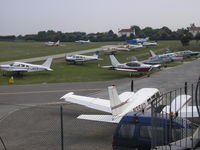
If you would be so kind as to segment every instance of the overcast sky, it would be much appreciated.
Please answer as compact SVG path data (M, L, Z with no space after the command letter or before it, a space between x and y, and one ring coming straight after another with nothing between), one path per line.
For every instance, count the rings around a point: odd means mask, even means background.
M173 30L184 27L188 27L191 23L195 23L198 26L200 26L200 0L0 0L0 35L17 35L34 34L40 31L45 31L50 30L66 32L82 31L88 33L95 32L105 32L111 29L115 32L123 28L128 28L132 25L137 25L143 28L149 26L155 28L166 26Z

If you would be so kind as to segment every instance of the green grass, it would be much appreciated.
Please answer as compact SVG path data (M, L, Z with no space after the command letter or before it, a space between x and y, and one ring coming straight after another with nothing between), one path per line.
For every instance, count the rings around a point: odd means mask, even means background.
M103 60L87 62L85 63L79 63L75 65L67 62L62 58L53 60L52 67L54 71L50 72L45 71L39 72L25 73L20 77L14 77L15 81L15 84L19 84L42 83L50 83L73 82L78 82L99 81L103 81L120 79L125 78L131 78L128 72L124 72L105 69L99 68L98 65L111 65L110 60L108 54L100 53L100 56ZM117 59L122 63L129 61L131 56L137 56L140 61L149 57L148 53L150 49L154 50L157 54L162 53L164 48L169 48L175 51L180 49L183 50L187 49L194 50L189 47L183 47L179 41L161 41L157 47L143 48L128 52L120 52L116 54ZM47 51L44 55L49 54L50 48L53 52L57 53L58 49L60 49L58 53L62 53L68 49L73 51L74 50L79 50L91 48L114 43L94 43L90 46L85 44L81 44L77 45L76 43L65 43L64 42L65 46L55 47L45 47L42 43L38 43L34 44L34 42L30 43L21 43L23 48L22 48L21 52L25 52L27 50L24 45L28 44L31 47L28 49L36 49L36 45L40 45L40 48ZM8 81L11 75L9 76L0 76L0 85L8 84ZM168 67L171 67L182 64L176 61L171 63L167 64ZM199 48L194 41L190 47L196 47L196 51ZM143 74L139 73L133 73L134 77L139 77ZM31 57L35 56L34 51L31 51L32 54ZM19 43L16 43L16 47L20 48ZM194 60L190 58L185 60L187 61ZM37 64L41 64L43 62L36 62ZM19 57L20 53L14 57ZM151 74L158 71L154 71L149 74ZM14 47L15 43L11 43ZM39 51L37 51L37 55L39 55ZM10 59L12 57L6 57ZM70 48L73 47L75 48Z
M98 48L102 46L107 45L117 44L120 42L94 42L86 44L80 44L72 42L65 42L61 43L61 46L45 46L44 42L0 42L0 51L1 53L0 58L0 62L6 61L13 60L28 58L38 57L56 54L58 54L70 52L83 50L95 48Z

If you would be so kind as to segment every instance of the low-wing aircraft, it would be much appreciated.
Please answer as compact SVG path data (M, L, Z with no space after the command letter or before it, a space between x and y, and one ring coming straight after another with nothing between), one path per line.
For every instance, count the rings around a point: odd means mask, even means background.
M156 57L155 56L164 58L169 57L173 60L180 60L185 58L185 56L181 54L171 53L169 53L157 55L152 51L150 53L152 57Z
M145 64L136 60L132 60L131 62L123 63L124 64L119 63L117 59L116 59L114 55L111 55L109 56L111 61L112 66L102 66L102 68L107 68L116 70L120 71L135 72L146 72L150 71L155 68L159 68L160 66L159 64L155 65L153 65Z
M101 51L105 52L103 53L115 54L117 52L125 52L129 51L129 48L127 47L109 47L111 48L102 49Z
M132 92L124 92L119 95L118 94L115 86L109 86L108 88L109 98L111 99L103 99L84 96L76 95L72 92L66 94L60 99L64 99L67 102L78 104L90 108L109 113L111 113L111 115L81 115L76 118L81 119L89 120L105 122L114 123L118 123L123 116L127 113L131 111L135 111L133 112L139 111L145 109L149 109L149 105L154 98L159 96L160 94L159 90L155 88L143 88L139 90L136 92L130 91Z
M147 47L150 46L157 46L158 45L157 42L143 42L142 45Z
M14 62L10 64L2 65L0 65L0 69L5 71L12 72L33 72L46 70L48 71L52 71L52 69L50 67L52 62L52 58L49 58L41 65L32 64L20 62Z
M130 40L126 40L127 43L141 43L145 42L149 40L149 37L145 37L147 38L138 38Z
M60 45L60 41L59 40L56 42L52 42L50 41L45 43L46 46L59 46Z
M75 62L73 63L79 62L83 62L97 60L101 60L98 58L99 52L100 51L96 51L94 55L93 56L81 55L66 55L65 59L67 60L65 61L71 62Z
M88 40L79 40L74 42L82 44L86 43L90 43L92 41Z
M134 44L128 45L129 50L133 50L136 49L144 47L143 46L143 44L139 43L138 44Z
M150 55L152 56L147 59L143 61L142 62L146 64L163 64L169 62L173 61L172 60L171 57L167 56L163 56L157 55L151 50L150 51Z
M200 54L200 52L196 52L188 50L186 51L181 51L175 52L176 54L185 55L186 57L189 56L196 56Z

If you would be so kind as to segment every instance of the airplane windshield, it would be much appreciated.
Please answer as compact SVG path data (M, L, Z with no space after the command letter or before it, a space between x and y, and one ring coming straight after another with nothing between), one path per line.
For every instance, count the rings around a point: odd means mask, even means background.
M126 64L127 66L136 67L140 66L140 64L139 63L131 62Z
M13 66L14 64L15 63L11 63L10 66Z

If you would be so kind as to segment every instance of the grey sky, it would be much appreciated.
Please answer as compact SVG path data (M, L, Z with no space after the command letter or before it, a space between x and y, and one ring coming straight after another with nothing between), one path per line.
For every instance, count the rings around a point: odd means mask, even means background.
M132 25L137 25L143 28L147 26L155 28L159 28L163 26L166 26L173 30L180 28L189 26L192 22L193 23L200 27L200 0L0 0L0 35L8 35L31 34L36 33L39 31L50 30L66 32L81 31L89 33L94 32L104 32L111 29L115 32L123 28L128 28Z

